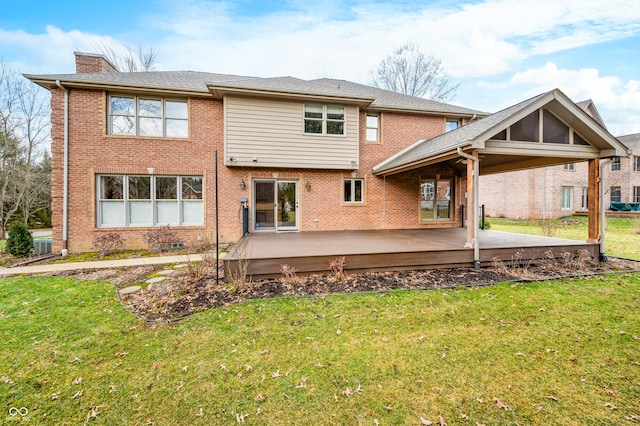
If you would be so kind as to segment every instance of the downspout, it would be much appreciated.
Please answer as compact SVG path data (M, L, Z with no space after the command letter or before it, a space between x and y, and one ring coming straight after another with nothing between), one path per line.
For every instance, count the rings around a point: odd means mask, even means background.
M474 178L473 209L472 217L473 225L473 237L474 259L474 269L480 269L480 258L479 233L478 213L479 209L479 158L468 154L463 151L461 147L457 147L457 153L462 157L474 162Z
M61 254L65 257L68 253L68 175L68 153L69 131L68 127L69 117L69 90L62 85L59 80L56 80L56 86L64 91L64 115L63 160L63 206L62 229L62 250Z
M600 193L600 239L599 260L602 262L607 262L608 258L605 252L605 230L606 226L605 222L606 220L605 199L604 195L605 191L604 176L604 166L610 163L610 159L600 162L600 177L599 175L600 183L599 181Z

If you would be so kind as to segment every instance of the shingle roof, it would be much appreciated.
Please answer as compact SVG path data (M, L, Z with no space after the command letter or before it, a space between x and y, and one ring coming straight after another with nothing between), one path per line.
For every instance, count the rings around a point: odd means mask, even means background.
M153 71L151 72L131 72L123 73L119 72L105 73L56 74L38 75L25 75L25 77L33 81L52 81L59 80L63 82L83 83L97 85L106 85L143 88L158 88L170 90L189 91L205 93L209 93L206 82L229 82L254 79L255 77L188 71Z
M305 80L287 76L282 77L266 78L190 71L153 71L151 72L124 72L67 74L24 75L29 79L46 87L52 87L56 80L69 84L93 86L149 89L206 94L210 94L211 90L222 89L249 90L321 96L337 97L366 100L374 108L382 110L386 109L427 112L445 115L464 116L486 116L485 112L393 92L344 80L327 79Z
M548 92L529 99L486 117L470 123L455 130L443 134L428 140L421 140L415 143L404 150L377 165L373 169L374 173L381 173L398 167L416 162L438 154L454 150L469 145L480 136L490 131L495 127L494 133L499 133L502 129L497 127L505 120L523 110L550 92Z
M466 108L414 96L407 95L387 90L352 82L345 80L323 78L310 81L324 85L341 89L353 93L371 97L375 99L371 105L372 108L405 110L405 109L426 111L443 114L455 114L473 116L473 115L486 116L486 112Z
M637 148L640 144L640 133L635 133L637 134L632 134L621 136L618 137L619 140L631 150L631 152L635 153Z

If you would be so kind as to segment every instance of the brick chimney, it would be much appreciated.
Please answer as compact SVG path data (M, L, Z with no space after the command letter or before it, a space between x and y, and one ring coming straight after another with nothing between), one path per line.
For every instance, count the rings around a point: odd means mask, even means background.
M119 72L119 70L107 59L105 55L101 54L74 52L76 65L76 73L98 73Z

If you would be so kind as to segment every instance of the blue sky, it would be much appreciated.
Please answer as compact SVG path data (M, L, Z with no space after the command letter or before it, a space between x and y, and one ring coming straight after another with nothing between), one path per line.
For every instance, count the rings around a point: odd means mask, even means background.
M332 77L367 83L375 66L396 47L408 42L416 43L424 52L440 58L447 71L461 85L453 104L493 112L537 94L558 87L574 100L593 99L611 132L616 135L640 132L640 2L633 0L569 0L370 1L299 0L261 1L160 0L92 2L82 1L26 1L6 2L0 15L0 60L21 72L38 73L70 73L74 71L74 51L94 51L105 43L119 50L124 45L154 47L158 54L158 68L162 70L195 70L267 77L289 75L305 79Z

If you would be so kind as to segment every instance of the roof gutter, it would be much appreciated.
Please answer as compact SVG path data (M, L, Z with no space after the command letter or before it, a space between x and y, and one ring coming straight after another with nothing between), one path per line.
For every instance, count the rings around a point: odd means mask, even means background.
M68 154L69 132L68 124L69 120L69 89L65 88L61 83L60 80L56 80L56 86L64 92L64 127L63 160L63 206L62 229L62 255L65 256L68 254L68 177L69 173L68 168Z
M479 231L478 215L479 207L479 158L468 154L463 151L461 147L457 147L457 152L460 156L472 161L474 165L473 180L473 203L471 215L470 214L473 227L473 237L472 244L474 251L474 269L480 269L480 260Z

